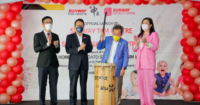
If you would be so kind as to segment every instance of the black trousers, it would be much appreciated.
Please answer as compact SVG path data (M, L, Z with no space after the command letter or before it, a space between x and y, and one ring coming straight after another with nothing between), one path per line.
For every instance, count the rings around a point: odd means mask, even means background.
M77 81L80 74L80 78L81 94L81 105L87 105L87 82L88 74L88 70L85 70L83 66L83 65L82 61L81 64L78 70L69 70L70 86L70 105L76 105L77 101Z
M51 105L57 105L57 90L58 74L59 76L58 71L58 67L54 67L50 66L48 67L44 67L46 68L40 67L38 67L39 72L38 70L39 76L38 74L39 82L39 99L40 105L45 105L45 95L46 91L47 79L49 73L49 79L50 93L51 101Z

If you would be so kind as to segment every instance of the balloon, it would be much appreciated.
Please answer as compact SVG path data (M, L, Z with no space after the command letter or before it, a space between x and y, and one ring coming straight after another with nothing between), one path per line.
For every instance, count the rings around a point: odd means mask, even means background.
M183 24L182 27L182 31L187 31L188 30L187 25L188 24Z
M22 95L18 93L16 94L11 96L11 101L15 103L18 103L22 101Z
M68 0L59 0L60 4L66 4Z
M141 5L143 2L143 0L134 0L134 3L137 5Z
M43 0L36 0L39 2L43 2ZM53 1L54 0L52 0L52 1Z
M10 4L1 4L0 9L0 11L5 12L7 12L10 8Z
M198 13L198 9L194 8L196 7L191 7L188 11L188 15L192 17L195 17Z
M10 66L6 65L8 64L4 64L0 67L2 68L0 69L2 73L6 74L7 73L11 70Z
M102 3L102 7L103 5L103 3L105 3L109 5L111 5L114 1L113 0L99 0L99 3L101 1ZM120 1L121 0L119 0L119 1Z
M21 28L21 22L17 20L15 20L11 22L11 27L15 28L17 30Z
M190 70L194 68L194 63L190 62L191 61L186 61L184 64L184 68L188 70Z
M190 71L190 75L194 78L196 78L200 76L200 71L197 69L193 69Z
M10 81L6 80L8 79L4 79L2 80L1 80L0 84L3 88L7 88L10 84Z
M0 27L0 36L4 34L5 34L5 29Z
M114 3L117 4L121 1L119 0L113 0Z
M189 1L185 1L183 4L183 8L186 10L190 9L193 5L193 2Z
M15 43L16 44L20 44L22 40L22 38L18 35L14 35L16 36L11 37L11 41Z
M83 3L83 0L75 0L75 3L79 5Z
M198 39L200 39L200 29L198 29L193 32L193 36Z
M187 76L184 76L183 81L186 85L189 85L193 83L194 82L194 78L189 75L185 75Z
M198 57L199 56L195 53L191 53L189 54L188 55L188 60L192 62L193 62L197 61Z
M195 84L191 84L190 86L189 84L189 90L191 93L195 93L199 92L199 86Z
M22 84L22 80L18 78L12 82L12 85L16 87L20 87Z
M37 0L26 0L30 3L33 3Z
M134 1L132 0L128 0L128 4L131 5L135 4L134 3ZM144 2L143 1L143 3L144 3Z
M183 38L180 43L182 47L183 46L188 45L187 43L187 39Z
M187 39L188 38L192 36L193 32L188 30L187 31L183 31L183 37Z
M17 35L21 36L22 34L22 30L20 29L18 30L16 30L16 35Z
M1 35L0 38L0 43L5 44L9 42L10 40L10 38L9 37L5 35Z
M200 92L196 93L195 92L194 97L195 101L199 101L200 103Z
M0 82L1 80L6 78L6 74L0 72ZM1 94L1 93L0 92L0 94Z
M22 51L23 47L23 45L21 43L17 45L17 50Z
M18 60L17 58L17 65L23 65L24 61L24 60L21 56Z
M83 0L83 3L86 5L90 5L90 1L88 0Z
M200 2L198 2L194 1L193 4L194 7L198 9L200 9Z
M19 50L15 50L17 51L14 51L11 53L12 57L17 58L15 59L19 59L21 56L21 52ZM198 56L197 55L197 57L198 57Z
M19 78L22 79L24 78L24 73L22 73L16 76Z
M15 4L20 5L22 8L23 4L23 1L19 1L19 2L12 3Z
M11 57L11 59L10 57L7 61L8 66L13 67L17 65L17 60L16 59Z
M125 5L126 4L128 3L128 0L120 0L120 3Z
M8 20L4 18L0 20L0 25L2 28L6 28L10 26L11 22Z
M187 40L187 44L191 46L195 46L197 43L197 39L194 37L189 37Z
M6 78L6 79L10 81L14 81L17 77L16 73L15 73L11 71L7 73Z
M199 69L200 71L200 61L197 61L194 65L196 69Z
M17 65L17 66L12 67L12 71L16 73L17 74L21 74L23 70L23 69L21 65Z
M192 21L193 22L189 22L187 25L188 29L191 31L193 31L197 29L198 24L197 23Z
M10 52L9 52L6 50L2 50L0 53L0 58L4 60L6 60L11 56Z
M190 70L186 70L184 67L181 71L181 72L183 76L190 75Z
M13 42L8 42L6 45L6 50L11 52L16 50L16 44Z
M7 36L11 37L15 35L16 34L16 30L14 28L10 27L6 28L5 32Z
M43 0L45 4L46 3L50 3L52 1L50 0Z
M188 61L188 55L186 54L182 54L181 56L181 60L184 62Z
M200 46L200 40L197 40L197 42L196 46Z
M198 55L198 57L197 61L200 61L200 55Z
M16 20L21 21L22 21L23 18L21 14L17 14L16 16Z
M6 89L0 86L0 94L5 93L6 93ZM0 100L0 102L1 102L1 101Z
M160 1L158 1L158 5L161 5L165 2Z
M200 86L200 77L199 77L195 78L195 79L194 83Z
M192 46L189 46L187 45L183 47L183 52L186 54L192 53L194 50Z
M19 14L20 13L22 9L21 5L17 4L12 4L10 8L10 10L16 12L14 13Z
M143 4L145 5L149 4L149 1L147 1L143 0ZM133 1L133 3L134 3L134 2Z
M6 60L4 60L0 58L0 66L4 64L6 64Z
M10 96L8 94L4 93L3 93L1 94L0 95L0 103L3 104L7 104L10 100Z
M99 6L104 6L105 5L105 1L107 1L107 0L104 1L104 0L99 0L99 3L98 4ZM109 0L108 0L109 1ZM108 3L107 4L108 4Z
M60 1L58 0L52 0L53 3L58 3ZM68 3L69 3L69 2L68 1Z
M12 86L9 86L6 90L6 91L8 95L12 95L16 94L17 91L16 87Z
M187 91L183 93L183 99L186 101L192 101L194 96L193 95L191 92Z
M20 94L24 92L24 90L25 90L23 86L21 86L17 88L17 93L21 93Z
M189 16L190 15L186 15L185 17L184 15L182 19L183 23L187 24L192 21L193 21L194 18Z
M0 19L6 18L5 17L5 13L4 13L0 11Z
M90 0L90 2L92 5L96 5L99 1L100 0Z
M5 50L6 49L6 45L5 44L1 44L0 42L0 51Z
M194 17L194 21L198 24L200 24L200 15L198 15Z
M188 14L188 10L185 10L185 8L182 12L183 17L184 16L187 16Z
M174 1L172 0L166 0L165 3L166 4L170 4Z
M73 3L74 5L74 0L68 0L68 4L72 5Z
M6 19L10 20L11 21L15 20L16 18L16 13L12 11L7 11L5 14Z

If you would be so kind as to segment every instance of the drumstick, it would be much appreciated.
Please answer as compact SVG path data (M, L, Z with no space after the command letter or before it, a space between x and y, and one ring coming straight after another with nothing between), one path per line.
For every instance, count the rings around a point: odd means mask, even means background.
M106 11L105 13L104 21L103 28L103 32L104 32L106 19L107 13Z

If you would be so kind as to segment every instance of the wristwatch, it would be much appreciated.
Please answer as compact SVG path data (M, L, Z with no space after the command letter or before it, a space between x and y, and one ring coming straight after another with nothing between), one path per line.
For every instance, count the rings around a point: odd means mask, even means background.
M147 41L146 45L149 47L149 43Z
M125 69L127 68L123 67L124 70L127 70Z

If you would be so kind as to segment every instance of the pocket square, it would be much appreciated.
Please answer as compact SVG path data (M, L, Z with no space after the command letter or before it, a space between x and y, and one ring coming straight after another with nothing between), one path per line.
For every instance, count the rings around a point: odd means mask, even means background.
M84 38L86 38L85 36Z

